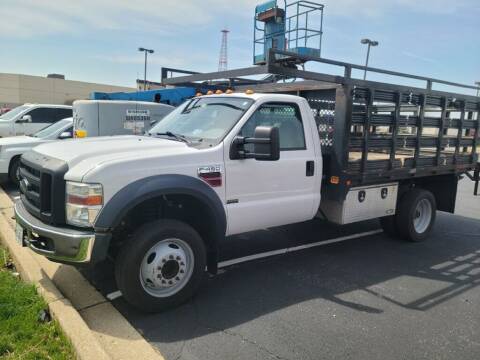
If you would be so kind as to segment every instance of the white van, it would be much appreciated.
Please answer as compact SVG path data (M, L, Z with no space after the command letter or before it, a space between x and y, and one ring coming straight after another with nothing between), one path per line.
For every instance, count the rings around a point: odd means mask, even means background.
M106 135L142 135L149 131L151 127L172 111L175 107L168 105L159 103L130 101L104 100L78 100L73 103L74 133L74 137L78 138L91 137Z
M63 105L35 104L26 104L17 107L6 113L0 116L0 137L5 137L23 135L31 135L56 122L65 118L72 117L72 107Z

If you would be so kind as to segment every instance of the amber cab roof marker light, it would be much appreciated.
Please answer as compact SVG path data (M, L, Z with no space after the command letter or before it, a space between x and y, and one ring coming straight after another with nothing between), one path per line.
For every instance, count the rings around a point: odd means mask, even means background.
M333 184L338 185L340 182L340 180L338 176L332 176L330 179L330 183Z
M87 136L87 132L88 131L84 130L77 129L76 131L75 129L74 136L76 138L86 138Z

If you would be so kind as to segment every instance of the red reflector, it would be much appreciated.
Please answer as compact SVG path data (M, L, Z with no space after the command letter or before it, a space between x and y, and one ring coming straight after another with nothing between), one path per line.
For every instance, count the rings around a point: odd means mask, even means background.
M199 177L213 187L221 187L222 185L222 176L220 172L212 172L210 173L203 173L199 174Z

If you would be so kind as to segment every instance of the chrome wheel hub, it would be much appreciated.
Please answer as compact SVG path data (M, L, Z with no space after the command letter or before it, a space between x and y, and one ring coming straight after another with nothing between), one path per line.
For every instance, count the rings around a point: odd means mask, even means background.
M426 231L430 224L432 216L433 211L431 203L426 199L421 199L418 203L414 212L414 217L413 224L416 232L420 234Z
M179 239L167 239L159 242L152 247L145 255L142 262L140 270L140 280L143 287L150 295L157 297L166 297L171 296L182 289L188 282L193 272L194 258L193 252L189 245L184 241Z

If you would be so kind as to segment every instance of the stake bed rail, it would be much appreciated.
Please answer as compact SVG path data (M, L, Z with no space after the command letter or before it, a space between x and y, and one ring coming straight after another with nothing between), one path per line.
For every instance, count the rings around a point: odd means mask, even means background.
M477 87L458 83L309 56L271 49L265 65L211 73L193 73L175 69L169 73L189 73L189 75L161 79L164 84L198 86L201 81L220 89L253 90L260 92L272 92L292 94L304 97L308 101L316 119L324 157L324 175L328 181L324 186L335 198L344 196L349 187L353 186L437 175L466 174L478 183L479 170L477 149L480 145L479 139L480 129L480 98L470 95L433 90L434 83L477 91ZM352 78L352 69L361 70L419 81L425 81L426 86L422 88L363 80ZM298 69L298 65L309 61L344 67L344 76L340 76ZM267 76L260 80L245 77L262 75Z

